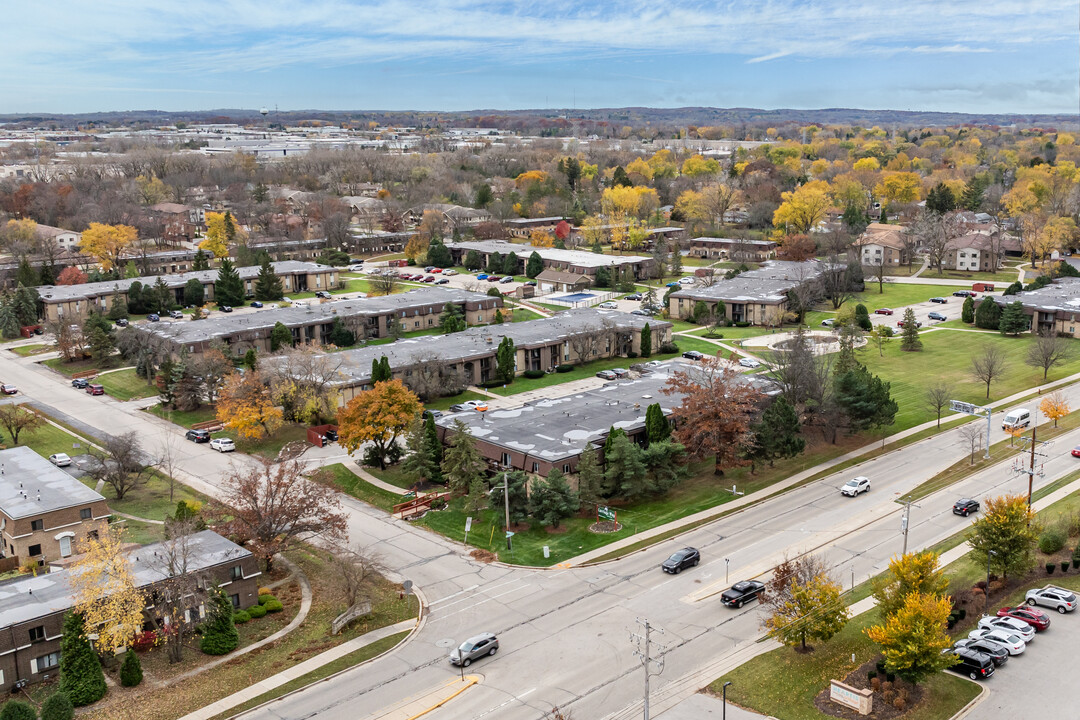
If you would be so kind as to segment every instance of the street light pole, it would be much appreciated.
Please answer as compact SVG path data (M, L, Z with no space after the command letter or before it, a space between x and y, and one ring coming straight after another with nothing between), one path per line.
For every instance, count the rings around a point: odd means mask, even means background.
M726 720L726 691L728 686L732 684L732 681L726 681L722 687L723 700L722 713L722 720Z
M508 476L508 472L504 471L504 493L505 515L505 526L507 547L508 551L512 551L512 536L510 535L509 510L509 497Z

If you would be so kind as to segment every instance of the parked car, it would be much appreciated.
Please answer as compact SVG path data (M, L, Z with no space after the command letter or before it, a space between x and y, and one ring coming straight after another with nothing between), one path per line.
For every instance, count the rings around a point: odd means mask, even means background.
M506 284L514 282L514 280L513 276L504 276L499 282L502 284Z
M182 320L184 316L181 310L171 310L169 313L170 318L178 320Z
M445 276L453 276L457 274L457 271L452 269L446 269L442 271Z
M481 273L476 276L477 280L486 280L488 277L488 275L484 273Z
M834 318L827 318L821 322L821 325L829 327L834 326L836 321Z
M842 495L854 497L861 493L869 492L870 488L870 482L868 477L860 476L848 481L845 485L841 487L841 491Z
M84 389L88 386L89 382L87 379L83 378L72 379L71 383L74 388L80 389Z
M526 282L523 284L527 286L535 287L537 286L537 282L535 280L531 280Z
M952 293L953 297L967 297L976 298L978 295L974 292L966 290L960 290Z
M902 321L904 320L898 321L897 326L901 328L905 327L904 326L904 321ZM916 328L918 328L922 327L922 323L920 321L916 321L915 324Z
M601 370L596 373L596 377L606 380L613 380L617 378L616 374L610 370Z
M757 368L761 366L760 362L752 358L748 358L744 357L739 360L740 366L748 368Z
M613 368L611 371L619 378L624 378L629 376L629 370L622 368Z
M49 456L49 460L57 467L63 467L70 466L72 462L71 458L65 453L57 453Z
M331 299L332 297L331 292L323 290L319 290L315 292L315 298L326 299Z
M436 267L430 271L434 274L441 274L443 273L443 269L438 267Z
M364 265L363 267L362 261L357 261L347 267L351 271L356 272L364 270Z
M481 400L469 400L462 403L451 406L451 411L458 412L472 410L483 412L487 411L488 407L488 402Z
M219 308L220 311L225 313L229 313L233 312L233 310L232 306L226 305L220 305Z
M147 318L146 318L148 322L158 322L160 319L159 315L155 314L156 313L152 313L147 315Z
M486 655L491 656L495 655L499 647L499 642L494 634L488 632L469 638L457 648L451 651L449 659L451 663L456 666L467 667L475 660Z
M618 306L616 302L612 301L605 301L607 302L600 303L597 307L601 309L617 309Z
M676 287L680 287L680 283L678 282L670 282L665 285L665 287L671 288Z
M126 318L120 318L115 321L116 326L121 327L129 327L129 320Z
M430 417L434 419L440 418L443 414L441 411L433 409L425 409L421 415L425 418Z
M686 547L674 553L662 563L662 568L664 572L675 574L680 573L683 569L696 566L700 560L700 554L698 550L692 547Z
M450 279L445 277L441 277L435 281L435 285L445 285L450 283Z
M947 299L943 297L933 297L928 300L932 303L943 304L947 304Z
M235 445L233 440L229 438L215 438L210 441L210 447L215 450L222 453L235 451Z
M623 299L628 300L639 301L643 299L642 293L635 292L624 297Z
M661 367L664 363L658 360L652 360L644 363L644 367L649 369L653 369Z
M948 317L942 313L935 311L931 311L928 315L929 320L945 321Z
M725 605L731 607L740 608L746 603L759 598L765 589L765 584L759 581L753 580L738 582L729 589L723 592L721 596L721 602Z
M12 395L17 394L18 390L14 384L0 384L0 393L7 395Z
M210 441L211 437L209 431L202 429L190 429L185 434L185 438L196 443L206 443Z
M252 301L249 305L253 308L263 308L264 306L263 302L259 301Z
M1015 634L1027 643L1031 642L1035 635L1035 629L1030 625L1022 620L1009 617L983 616L978 620L978 628L998 629Z
M967 676L972 680L986 679L993 675L995 667L993 660L986 654L966 648L943 649L942 654L955 654L958 659L949 669Z
M1028 590L1025 597L1026 603L1031 606L1040 606L1054 608L1061 614L1075 610L1077 606L1077 597L1073 592L1056 586L1049 585L1042 588Z
M648 311L640 309L635 309L630 311L630 314L640 316L644 316L648 317L652 314Z
M999 609L997 613L998 617L1007 617L1022 621L1030 625L1037 633L1049 629L1051 622L1050 617L1045 613L1038 609L1022 606L1014 607L1003 607Z
M423 277L422 281L425 283L432 283L436 280L435 279L434 275L428 275Z
M875 310L875 314L884 315L890 316L894 314L894 310L887 308L879 308Z
M679 281L678 281L680 285L692 285L696 284L697 280L693 277L682 277Z
M1022 654L1026 648L1026 642L1018 635L1008 631L997 628L984 628L980 627L971 631L968 636L969 639L978 639L987 638L999 643L1005 647L1011 656Z
M987 638L979 639L963 639L956 641L953 648L965 648L985 654L992 659L996 667L999 667L1007 662L1009 655L1008 649L1002 644Z
M426 274L427 273L431 273L436 269L435 266L425 266L424 270Z
M968 498L962 498L954 503L952 510L953 514L960 515L966 518L969 514L978 512L980 507L980 503L974 499Z
M692 360L699 361L705 358L704 354L698 351L690 350L682 353L682 357L688 359Z

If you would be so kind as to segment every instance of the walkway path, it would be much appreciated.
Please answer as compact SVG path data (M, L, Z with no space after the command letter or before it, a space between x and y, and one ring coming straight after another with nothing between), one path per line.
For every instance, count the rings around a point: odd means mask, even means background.
M350 457L342 462L344 466L360 478L374 486L386 491L399 495L404 495L407 491L399 487L386 482L376 477L361 467L356 461Z

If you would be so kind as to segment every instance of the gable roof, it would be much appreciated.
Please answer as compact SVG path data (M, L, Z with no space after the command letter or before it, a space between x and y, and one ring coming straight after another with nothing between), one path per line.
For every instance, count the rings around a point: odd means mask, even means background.
M901 226L878 223L870 223L864 232L855 242L854 246L862 246L870 244L880 245L900 250L905 249L902 237L903 230Z

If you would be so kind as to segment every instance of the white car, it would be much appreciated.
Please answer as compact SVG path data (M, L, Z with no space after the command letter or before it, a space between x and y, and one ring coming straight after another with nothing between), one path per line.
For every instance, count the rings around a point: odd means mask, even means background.
M824 326L830 327L835 325L836 321L834 318L827 318L821 322L821 325Z
M978 621L978 628L985 628L998 629L1016 634L1026 643L1030 642L1035 636L1035 629L1027 623L1019 619L1010 617L984 616Z
M65 453L57 453L49 456L49 460L57 467L63 467L70 466L72 462L71 458Z
M992 640L1004 646L1008 651L1011 656L1022 654L1026 648L1026 644L1020 636L1010 632L997 628L977 628L969 633L968 637L972 639L987 638Z
M847 482L840 490L842 495L854 497L861 493L869 492L870 488L870 482L868 478L863 476L859 476Z
M745 357L739 360L739 364L743 367L750 368L757 368L761 366L760 362L754 359Z
M210 447L219 452L230 452L235 451L235 444L233 440L229 438L215 438L210 441Z
M1056 586L1049 585L1040 589L1032 589L1026 592L1025 599L1028 605L1054 608L1061 614L1075 610L1077 606L1077 597L1073 592Z
M596 307L603 309L618 309L618 304L612 301L609 301L601 303Z
M691 285L696 284L697 280L693 277L684 277L678 281L680 285Z
M348 270L355 272L359 272L364 270L364 266L361 264L355 264L348 266Z
M445 269L442 274L445 276L453 276L457 274L457 271L452 269Z

